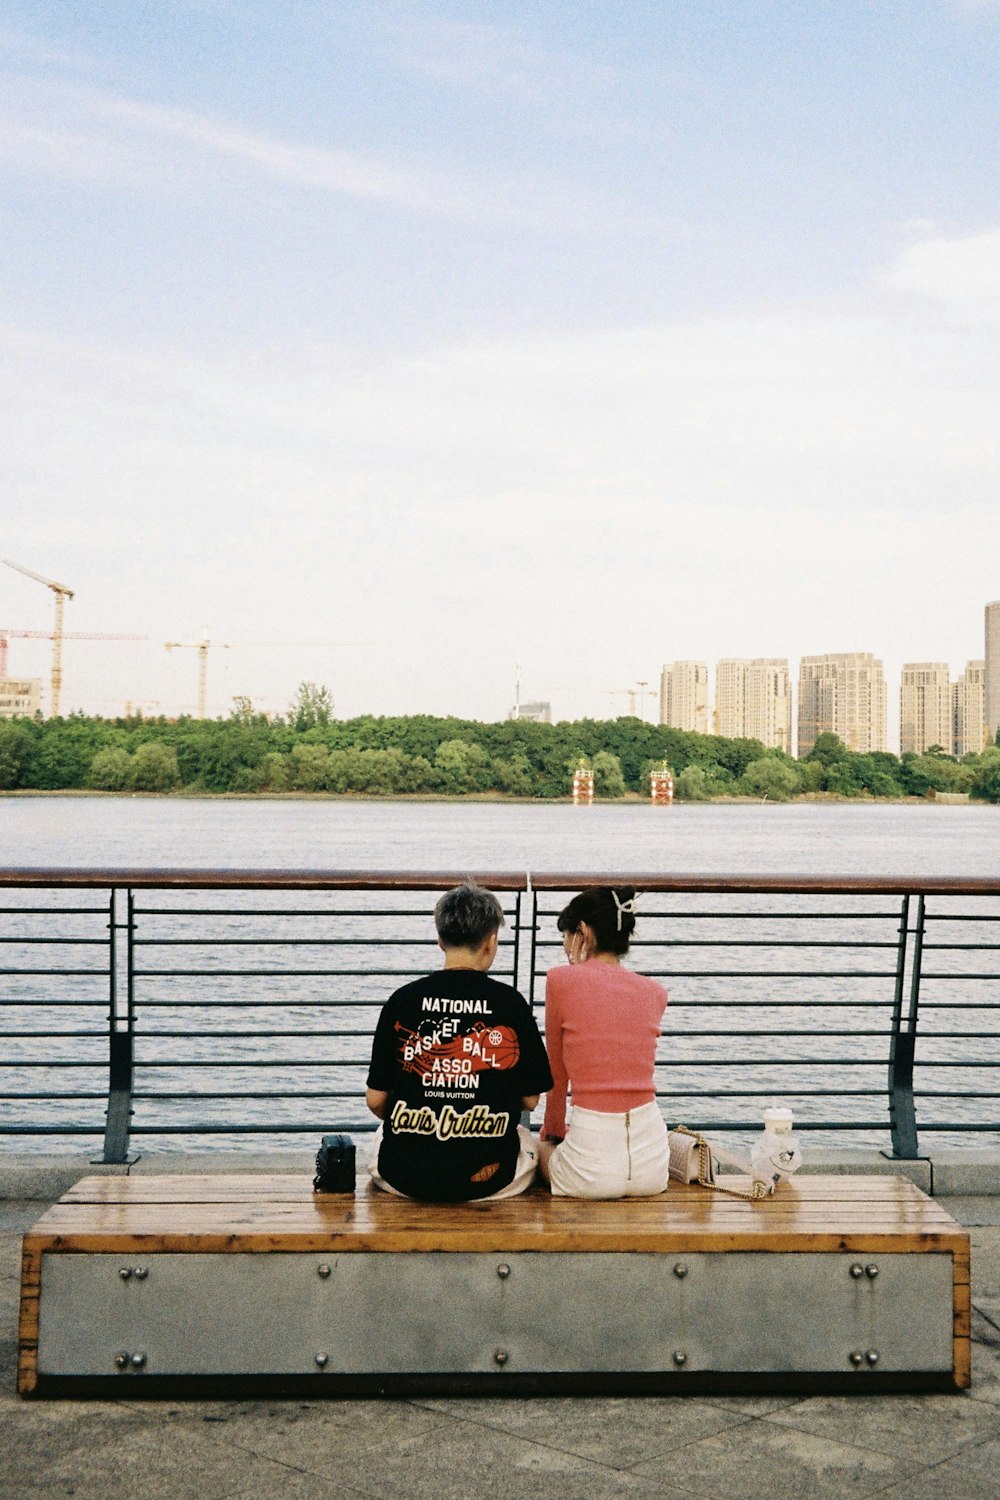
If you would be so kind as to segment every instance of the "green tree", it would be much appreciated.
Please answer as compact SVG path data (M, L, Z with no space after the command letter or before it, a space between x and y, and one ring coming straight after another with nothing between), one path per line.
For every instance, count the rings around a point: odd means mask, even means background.
M406 758L398 748L393 747L388 749L373 749L360 752L360 786L356 789L375 795L388 796L398 793L401 789Z
M865 790L864 782L853 762L850 752L846 752L845 759L834 761L827 765L825 775L825 789L834 794L847 797L856 797L862 795Z
M976 799L995 803L1000 801L1000 748L991 746L981 754L970 788L970 795Z
M450 739L438 746L434 761L434 789L447 794L454 795L485 789L489 784L489 762L485 752L480 745L459 739Z
M45 721L38 726L38 735L30 759L21 772L20 785L39 789L58 789L87 786L93 758L97 751L116 739L115 729L106 721L86 717L80 713Z
M825 785L825 769L821 762L806 759L798 763L801 791L806 792L817 792L823 790Z
M138 746L131 760L131 785L136 791L165 792L173 789L180 781L177 754L173 748L156 741L149 741Z
M595 796L603 798L617 798L623 796L627 790L620 760L616 755L602 749L594 755L591 763L594 774L594 784Z
M114 792L123 791L132 784L133 761L127 750L119 746L110 746L96 753L92 760L89 784L96 789Z
M259 791L282 792L288 789L290 774L290 757L275 751L268 751L264 755L257 770Z
M777 757L765 756L750 763L743 774L742 782L751 794L773 801L783 802L788 800L799 790L799 779L794 769Z
M19 720L0 720L0 789L7 790L20 786L22 775L29 763L34 742L31 730Z
M493 777L496 788L508 795L524 797L534 795L535 779L533 769L524 754L516 753L509 759L493 759Z
M326 758L324 784L327 790L337 794L341 794L358 789L361 778L360 751L354 748L344 749L337 748L330 751Z
M697 764L688 764L675 779L675 796L681 801L708 801L711 795L705 770Z
M309 681L303 681L299 686L289 710L289 717L294 728L300 732L310 729L327 726L333 717L334 709L333 696L328 688Z
M324 744L301 742L295 745L291 752L292 776L293 784L297 789L311 791L326 789L328 774L328 751Z
M724 766L716 762L708 762L701 767L704 771L706 778L706 786L710 796L716 796L730 794L735 790L733 774Z
M923 796L931 792L964 792L970 789L974 779L974 771L967 765L956 761L942 752L936 753L932 749L919 756L907 752L902 758L900 776L902 784L910 795Z
M420 754L406 757L402 773L402 780L400 790L407 793L426 792L432 787L434 771L431 762L425 757Z
M850 752L837 735L831 732L823 732L817 736L815 743L805 759L827 766L840 762L850 755Z

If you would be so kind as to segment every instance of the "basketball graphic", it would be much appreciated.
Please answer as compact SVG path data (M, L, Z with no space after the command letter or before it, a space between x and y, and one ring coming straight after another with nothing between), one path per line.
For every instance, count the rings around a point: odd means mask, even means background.
M515 1066L519 1059L520 1049L518 1038L513 1028L505 1027L490 1028L486 1041L492 1056L491 1066L496 1069L506 1070Z
M456 1071L477 1074L488 1071L510 1069L517 1064L520 1054L520 1045L515 1029L504 1025L487 1026L481 1022L474 1023L466 1032L443 1040L437 1034L437 1028L427 1037L396 1022L398 1057L402 1070L419 1074L438 1070L454 1075ZM448 1066L449 1061L461 1061L464 1065L460 1071Z

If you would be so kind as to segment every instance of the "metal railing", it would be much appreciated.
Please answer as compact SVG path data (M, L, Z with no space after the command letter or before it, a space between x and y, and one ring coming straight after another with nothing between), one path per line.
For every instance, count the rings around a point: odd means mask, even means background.
M126 1161L137 1138L213 1137L213 1144L372 1129L362 1101L371 1039L381 1003L398 984L440 965L430 914L439 893L466 876L437 873L156 870L0 870L0 1139L80 1137L94 1141L106 1162ZM657 1093L667 1119L715 1132L753 1133L763 1104L775 1098L792 1104L801 1134L836 1131L914 1158L928 1132L959 1139L1000 1129L1000 881L631 875L642 894L631 966L661 979L671 991L656 1068ZM555 918L570 892L589 884L624 883L625 876L593 874L528 875L492 872L477 877L501 897L507 919L494 975L519 986L542 1015L545 971L563 956Z

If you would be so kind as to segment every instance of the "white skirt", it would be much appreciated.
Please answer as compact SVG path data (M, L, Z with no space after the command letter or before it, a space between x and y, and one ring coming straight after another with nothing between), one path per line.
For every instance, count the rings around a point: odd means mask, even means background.
M653 1101L623 1114L599 1112L577 1107L573 1108L566 1138L553 1152L548 1161L553 1195L579 1198L610 1199L633 1196L653 1196L666 1190L669 1178L669 1154L667 1129L657 1104Z

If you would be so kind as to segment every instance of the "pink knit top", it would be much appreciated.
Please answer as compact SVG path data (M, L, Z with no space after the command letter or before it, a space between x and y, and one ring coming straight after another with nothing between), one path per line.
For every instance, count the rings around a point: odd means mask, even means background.
M547 1095L542 1134L565 1136L567 1088L571 1086L573 1104L602 1113L624 1113L654 1100L653 1066L667 992L659 982L593 958L582 964L552 968L546 978L545 1037L554 1083Z

